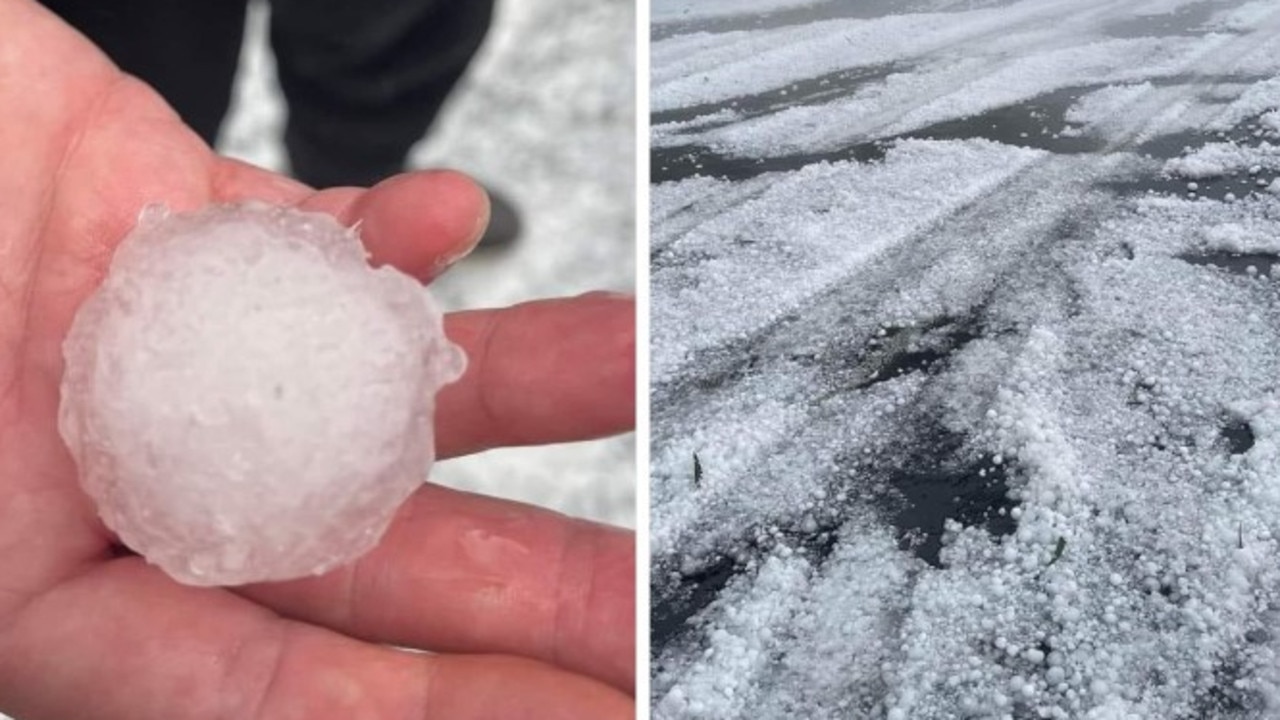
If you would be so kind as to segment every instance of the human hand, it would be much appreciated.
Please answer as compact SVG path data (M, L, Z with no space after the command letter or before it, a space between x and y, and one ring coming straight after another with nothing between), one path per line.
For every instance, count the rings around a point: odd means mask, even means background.
M475 185L453 173L421 173L394 178L369 191L341 188L317 193L292 181L212 154L146 86L121 74L85 40L28 0L0 0L0 709L23 720L67 717L103 719L329 718L631 717L634 686L634 542L631 534L521 505L425 485L405 504L381 544L358 562L320 577L230 589L182 586L119 546L76 483L76 470L56 431L62 341L76 309L102 279L114 249L146 203L161 201L178 210L250 198L328 212L347 224L359 221L372 258L428 280L471 247L483 225L487 202ZM471 357L467 375L438 395L437 449L441 458L495 446L580 439L626 430L634 420L633 302L603 294L448 316L445 330Z

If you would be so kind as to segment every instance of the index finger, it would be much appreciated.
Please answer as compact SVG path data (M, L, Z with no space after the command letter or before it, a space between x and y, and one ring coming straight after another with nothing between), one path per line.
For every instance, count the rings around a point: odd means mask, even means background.
M593 292L584 296L531 302L504 309L454 313L445 318L446 334L468 353L468 369L457 382L442 389L437 397L436 436L438 457L446 458L502 446L529 445L584 440L623 432L635 427L635 305L633 297Z

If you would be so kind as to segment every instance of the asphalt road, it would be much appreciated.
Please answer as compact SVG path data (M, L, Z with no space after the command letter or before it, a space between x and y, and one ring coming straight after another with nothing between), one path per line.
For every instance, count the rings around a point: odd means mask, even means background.
M1280 7L1272 2L1103 1L780 3L777 11L681 18L682 0L659 0L652 52L653 283L652 502L654 706L658 717L1125 718L1271 717L1278 713L1273 615L1280 597L1276 424L1280 295L1271 274L1280 252Z

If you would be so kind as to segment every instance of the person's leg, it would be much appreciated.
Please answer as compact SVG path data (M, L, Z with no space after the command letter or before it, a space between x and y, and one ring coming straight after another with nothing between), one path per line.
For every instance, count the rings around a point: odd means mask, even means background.
M284 138L295 177L315 187L342 185L368 186L403 170L409 148L422 137L480 45L491 22L493 0L273 0L271 37L280 80L290 111Z
M210 145L214 143L220 125L229 105L245 21L246 0L42 0L43 4L95 43L123 70L142 79L156 89L191 127Z

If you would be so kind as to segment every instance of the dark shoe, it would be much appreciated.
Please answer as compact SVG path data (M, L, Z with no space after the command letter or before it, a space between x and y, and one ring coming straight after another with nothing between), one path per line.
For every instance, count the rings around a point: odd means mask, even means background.
M486 185L484 188L489 197L490 205L490 216L488 225L477 246L477 250L485 251L502 250L512 245L521 234L522 224L518 210L505 196Z

